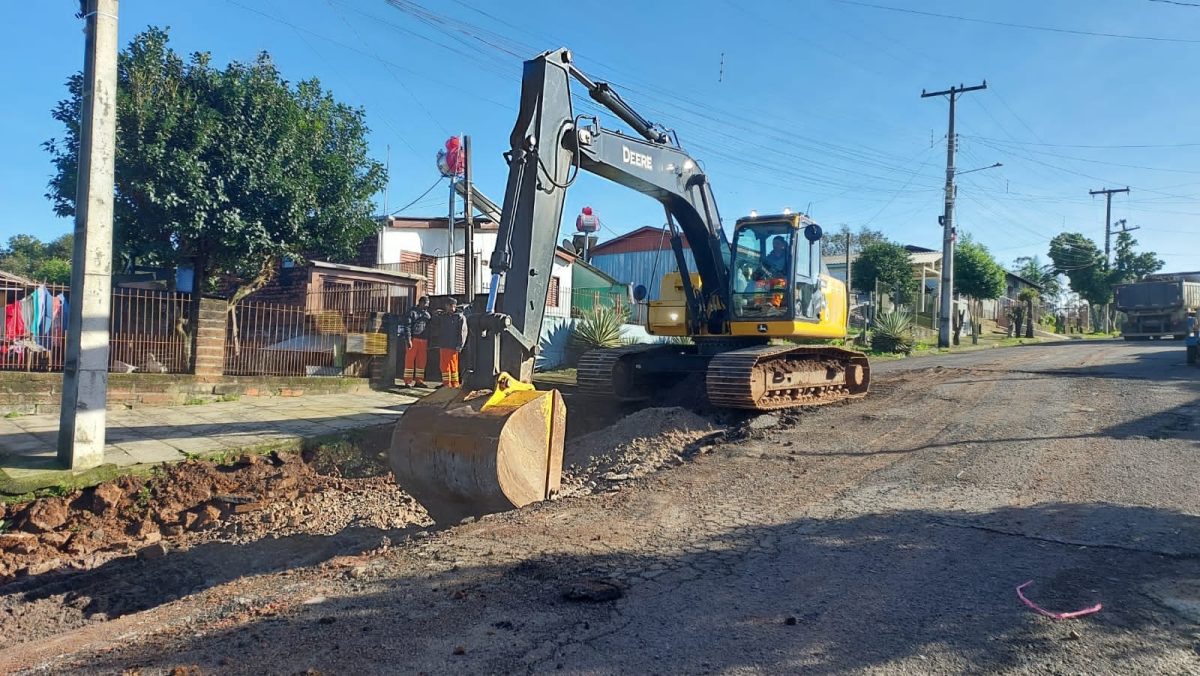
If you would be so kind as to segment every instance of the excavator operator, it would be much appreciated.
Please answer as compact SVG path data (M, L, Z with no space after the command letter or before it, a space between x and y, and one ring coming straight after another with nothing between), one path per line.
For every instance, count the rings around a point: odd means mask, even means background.
M784 291L787 287L787 280L790 263L787 238L778 234L772 240L772 251L763 258L762 266L767 278L760 282L760 288L771 291L770 305L778 309L784 304Z
M763 260L763 264L770 277L775 278L787 278L789 266L788 243L786 238L781 235L777 235L772 240L772 250Z

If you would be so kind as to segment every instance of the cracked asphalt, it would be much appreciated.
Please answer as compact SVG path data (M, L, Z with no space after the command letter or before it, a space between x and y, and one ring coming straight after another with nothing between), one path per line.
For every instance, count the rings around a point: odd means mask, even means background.
M161 672L195 666L203 673L723 673L1200 673L1200 416L1200 371L1185 366L1182 345L1174 343L1066 342L885 363L874 368L874 392L861 402L806 412L793 425L768 430L764 437L721 443L681 467L626 484L615 492L563 500L437 532L355 530L338 536L235 546L216 553L238 560L238 577L211 570L208 583L165 593L160 605L44 638L0 646L0 672ZM112 576L145 574L148 567L215 565L211 548L203 559L188 550L114 570ZM1059 621L1037 615L1018 600L1014 587L1029 580L1028 597L1050 610L1070 611L1101 603L1103 609L1082 619ZM591 603L566 600L563 591L590 583L621 588L621 599Z

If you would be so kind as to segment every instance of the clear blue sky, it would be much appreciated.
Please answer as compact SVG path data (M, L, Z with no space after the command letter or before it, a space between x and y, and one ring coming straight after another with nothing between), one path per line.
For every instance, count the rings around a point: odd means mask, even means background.
M1102 242L1104 203L1088 190L1129 185L1132 193L1114 198L1113 217L1141 226L1136 239L1165 258L1168 269L1200 269L1200 168L1196 74L1200 67L1200 8L1145 0L979 2L866 0L875 6L831 0L776 2L610 0L605 2L446 0L123 0L119 11L122 46L147 25L169 26L177 52L210 51L218 65L268 51L289 80L317 77L342 100L366 108L374 156L390 160L389 210L411 202L437 179L434 156L448 135L472 134L480 186L500 200L506 171L501 155L514 119L522 58L560 45L572 48L583 71L624 86L623 95L649 119L675 129L687 149L704 164L727 223L751 210L807 209L827 227L868 225L904 242L938 248L947 106L943 99L920 99L920 92L988 80L989 90L966 95L959 104L960 170L1002 162L1005 166L961 177L957 221L1006 263L1019 255L1045 254L1048 240L1063 229L1081 231ZM62 133L49 111L65 94L64 81L82 65L83 38L74 0L11 3L0 31L0 77L7 100L0 108L0 239L24 232L47 238L69 231L70 222L55 218L43 194L52 167L40 143ZM583 205L593 205L610 236L644 225L662 225L662 209L649 199L585 174L569 195L564 234ZM439 187L404 213L435 215L445 213L447 192Z

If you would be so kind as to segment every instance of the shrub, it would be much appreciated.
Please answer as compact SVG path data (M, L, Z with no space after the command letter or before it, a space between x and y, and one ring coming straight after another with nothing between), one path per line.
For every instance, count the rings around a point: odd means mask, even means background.
M913 333L914 321L912 315L904 310L898 310L893 312L879 313L872 328L871 345L873 350L880 352L910 354L914 347L914 340Z
M571 346L581 352L593 349L618 347L624 344L622 333L622 328L625 318L624 313L611 308L603 307L598 307L590 311L583 312L582 317L575 325L570 340Z

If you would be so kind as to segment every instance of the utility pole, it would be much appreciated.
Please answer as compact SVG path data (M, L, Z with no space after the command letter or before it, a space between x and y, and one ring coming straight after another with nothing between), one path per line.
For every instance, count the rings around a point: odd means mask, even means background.
M446 295L450 296L454 295L455 261L455 254L456 250L454 233L455 207L455 173L452 172L449 178L449 202L447 232L446 283Z
M1089 191L1089 194L1093 196L1100 194L1104 194L1106 198L1105 233L1104 266L1105 272L1109 271L1111 266L1110 259L1110 247L1112 227L1111 210L1112 195L1118 193L1129 193L1129 187L1122 189L1104 189ZM1104 316L1104 330L1106 333L1110 331L1110 316L1108 303L1105 303Z
M852 238L852 234L847 231L846 238L846 250L845 254L846 274L846 328L849 329L850 321L852 289L851 291L852 277L851 267L852 261L851 250Z
M118 0L83 0L86 39L82 102L70 302L57 451L58 461L73 470L94 467L104 462L108 373L116 128L118 36L117 31Z
M953 270L955 235L953 223L955 192L955 155L956 145L955 122L956 100L963 93L986 89L987 85L985 80L981 85L966 87L960 85L943 91L931 92L922 91L921 98L949 95L949 119L947 141L947 158L944 212L941 222L943 229L943 252L940 299L938 344L940 348L949 348L951 343L953 303Z
M464 196L465 244L465 263L466 267L464 271L466 297L465 302L468 306L472 305L475 299L476 274L475 269L473 208L472 192L471 147L470 136L464 134L463 139L465 192Z

